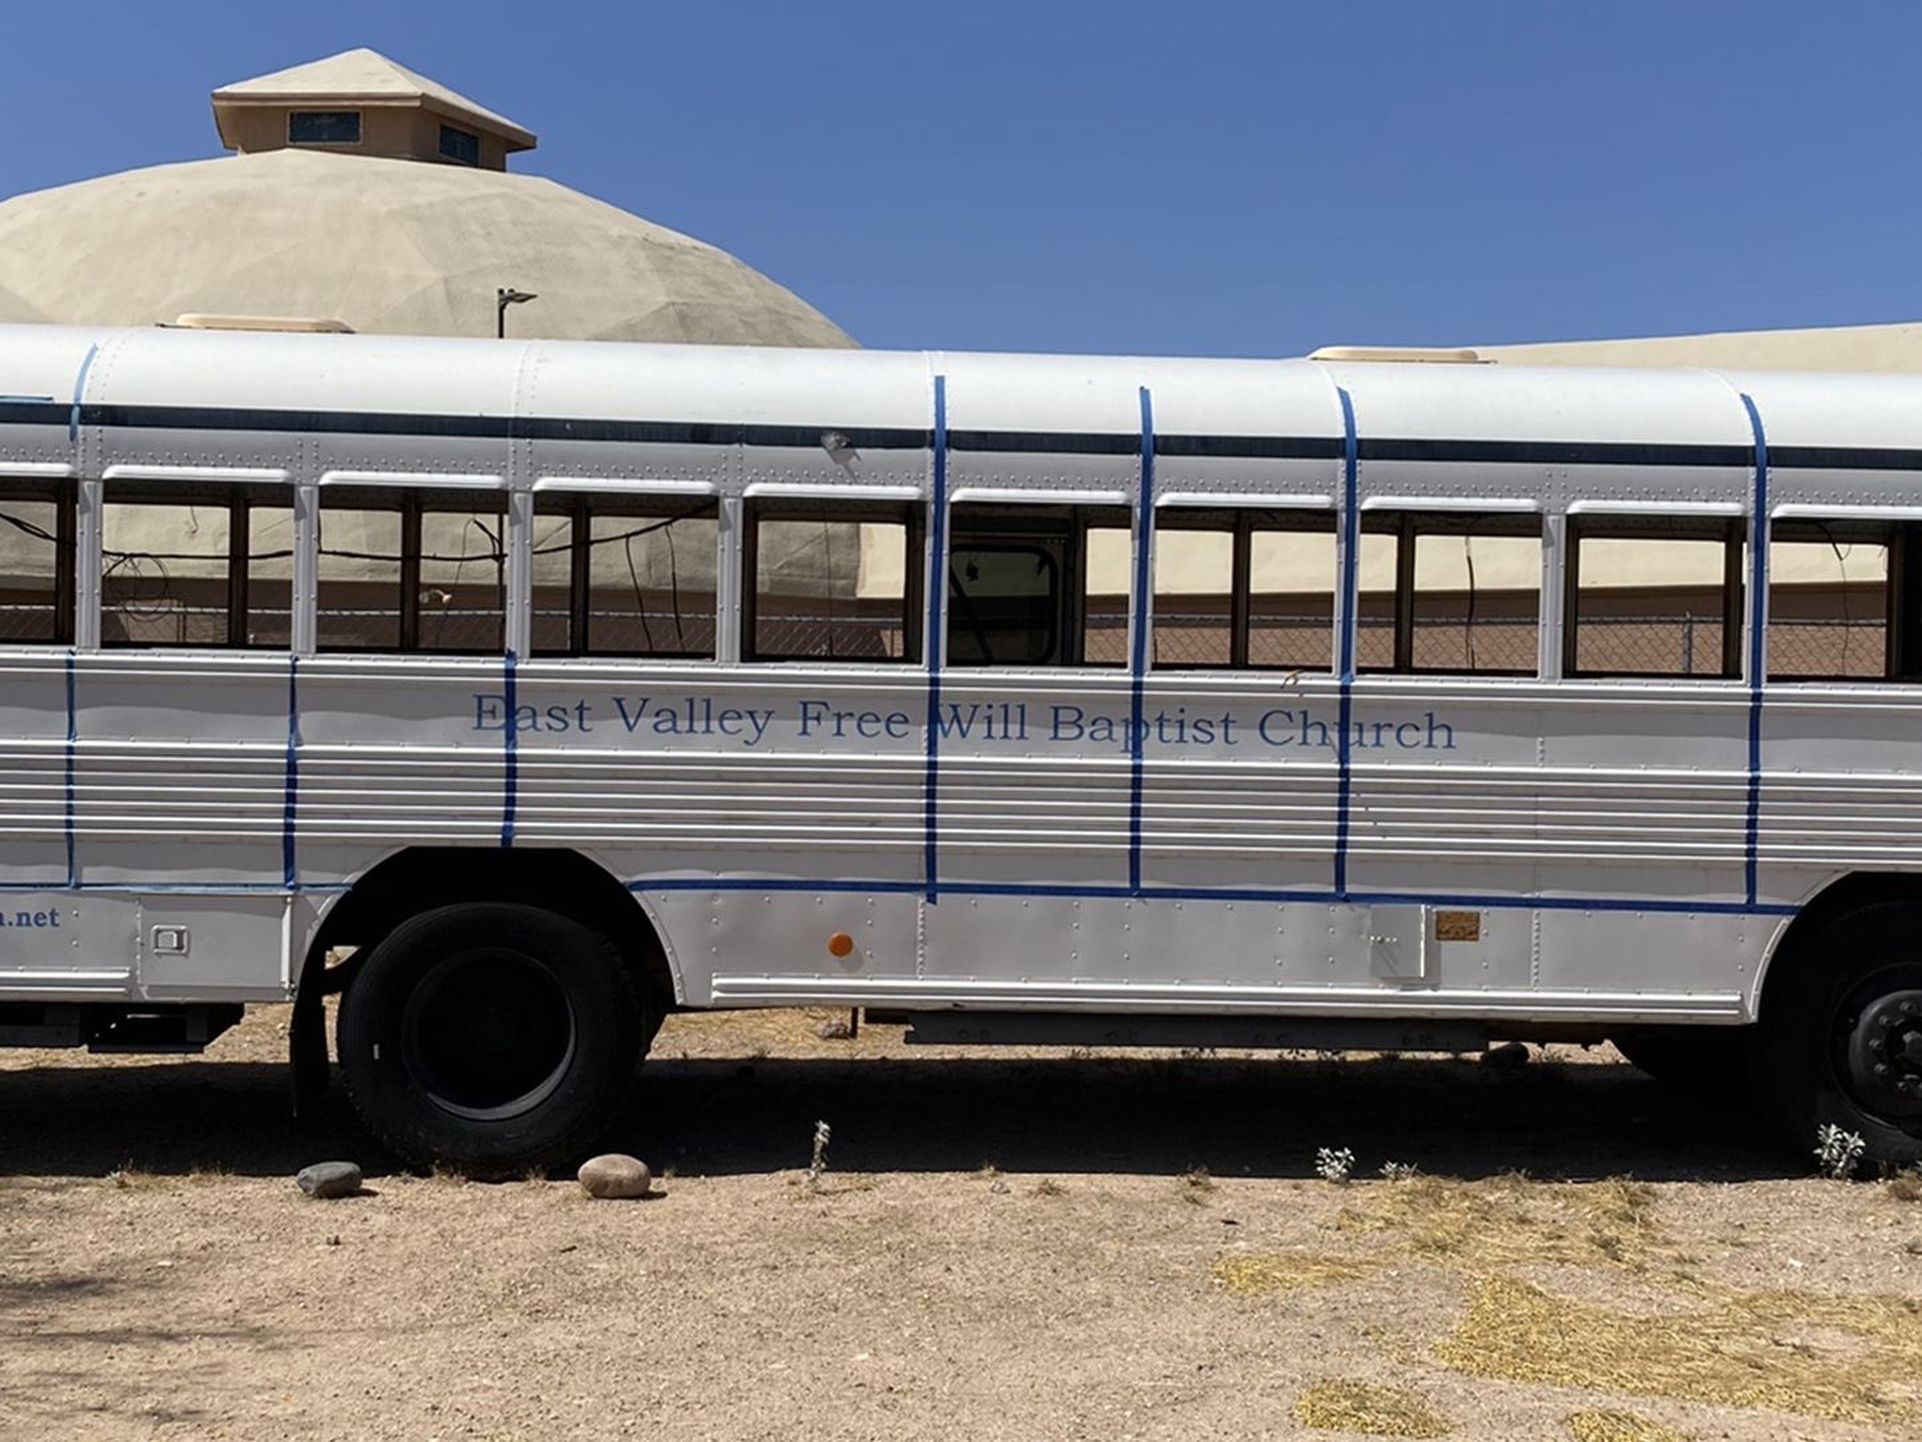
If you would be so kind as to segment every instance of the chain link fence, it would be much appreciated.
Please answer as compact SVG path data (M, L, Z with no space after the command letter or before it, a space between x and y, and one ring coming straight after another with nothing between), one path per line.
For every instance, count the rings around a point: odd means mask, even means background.
M1577 668L1597 673L1714 676L1723 674L1722 618L1684 614L1588 618L1578 631ZM1886 674L1887 622L1876 617L1775 617L1769 626L1769 675L1877 679ZM899 614L866 617L787 611L757 617L759 647L764 653L842 659L898 659L904 652ZM1418 668L1534 672L1538 645L1535 618L1493 618L1466 628L1457 617L1418 621L1414 632ZM595 609L589 627L595 650L616 654L714 655L716 624L712 611ZM102 607L102 639L116 645L225 645L227 607L144 600ZM1334 661L1331 622L1325 614L1255 616L1250 623L1248 661L1259 667L1330 670ZM1225 666L1229 657L1229 625L1220 614L1173 611L1155 615L1153 660L1160 667ZM421 615L422 639L429 649L488 650L500 645L501 614L493 610ZM333 609L323 615L322 645L347 647L392 644L401 619L394 608ZM58 612L52 596L17 593L0 601L0 644L49 644L57 633ZM1126 664L1129 617L1113 608L1092 612L1086 620L1086 659L1096 664ZM1358 618L1357 665L1381 670L1393 665L1393 622L1387 617ZM253 646L287 645L292 615L283 597L251 608L245 633ZM537 649L566 650L568 613L544 609L535 614Z

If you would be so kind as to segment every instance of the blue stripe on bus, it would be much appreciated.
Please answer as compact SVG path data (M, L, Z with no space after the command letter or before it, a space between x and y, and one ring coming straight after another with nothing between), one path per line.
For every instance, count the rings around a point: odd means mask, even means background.
M290 653L288 683L288 723L285 763L282 829L282 853L284 882L288 890L300 890L297 861L296 828L298 792L300 733L298 683L297 675L298 656Z
M502 848L512 848L515 837L518 780L517 655L511 647L505 652L503 672L503 701L505 716L503 751L503 793L500 844Z
M0 882L0 894L29 894L61 889L96 894L287 895L291 889L278 882L214 882L126 881L122 882L85 882L63 889L58 883ZM307 883L295 889L305 895L344 894L352 889L351 883Z
M65 693L66 727L64 762L64 836L68 887L78 886L76 834L77 790L77 752L76 653L70 648L65 657Z
M99 347L97 343L90 345L76 374L73 391L72 404L68 419L69 443L78 448L83 417L83 401L85 384Z
M1151 605L1151 552L1154 523L1155 436L1151 390L1144 385L1139 390L1141 424L1138 517L1135 547L1133 625L1130 654L1131 708L1130 756L1131 772L1129 815L1129 889L1137 895L1142 891L1142 849L1145 754L1144 724L1147 663Z
M1687 901L1665 898L1519 896L1378 891L1356 891L1341 897L1329 890L1274 888L1206 888L1151 885L1141 888L1113 884L986 883L946 883L942 890L951 896L1057 899L1156 899L1274 904L1326 904L1343 901L1368 905L1422 905L1468 909L1570 911L1710 915L1795 916L1801 908L1793 904L1725 901ZM635 880L626 884L633 893L718 892L764 892L830 894L915 894L922 889L919 883L906 881L775 878L675 877Z
M1338 899L1347 896L1347 867L1352 801L1352 716L1358 595L1358 542L1359 526L1358 473L1359 451L1355 414L1351 394L1344 388L1336 386L1343 424L1342 556L1342 621L1339 644L1338 767L1335 852L1334 856L1334 892Z
M1769 456L1765 429L1756 404L1747 393L1739 394L1750 424L1754 448L1754 486L1750 544L1751 559L1750 600L1748 746L1745 845L1745 881L1747 901L1752 905L1758 896L1759 866L1759 815L1762 757L1762 718L1766 658L1764 625L1768 596L1768 518Z
M930 547L931 566L927 590L929 602L928 630L924 648L928 672L926 708L926 770L924 784L924 864L926 901L936 905L939 891L938 854L939 718L942 699L942 665L944 654L943 616L949 569L947 562L947 443L946 376L933 376L934 429L932 439L932 517Z

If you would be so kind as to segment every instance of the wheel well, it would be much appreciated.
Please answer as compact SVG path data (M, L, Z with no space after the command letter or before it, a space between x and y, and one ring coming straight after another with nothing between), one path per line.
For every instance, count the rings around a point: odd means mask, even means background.
M1837 918L1872 905L1894 902L1922 905L1922 876L1906 873L1851 873L1827 886L1798 911L1776 943L1768 957L1758 1007L1758 1019L1768 1013L1770 1001L1794 969L1805 946Z
M537 905L587 924L613 942L633 972L651 1013L657 1018L675 1005L674 981L662 940L637 900L601 866L574 850L531 848L500 850L424 846L397 852L370 870L332 907L314 937L303 964L301 991L341 991L353 980L354 960L327 967L328 953L348 948L363 956L400 922L431 908L471 901L516 902ZM323 987L309 988L315 979L325 979Z

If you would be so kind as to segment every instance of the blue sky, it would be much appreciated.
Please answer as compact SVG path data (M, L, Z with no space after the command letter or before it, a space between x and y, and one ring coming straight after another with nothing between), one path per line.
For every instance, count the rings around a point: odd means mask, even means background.
M372 3L344 0L288 5L96 0L84 5L10 5L0 80L11 140L0 162L0 195L139 165L219 154L206 97L215 86L365 43L528 125L542 145L514 162L729 249L798 291L870 346L1255 355L1293 354L1324 343L1444 344L1922 319L1922 170L1914 156L1922 122L1922 5L1889 3L1783 4L1773 0L1350 0L1337 4L917 3Z

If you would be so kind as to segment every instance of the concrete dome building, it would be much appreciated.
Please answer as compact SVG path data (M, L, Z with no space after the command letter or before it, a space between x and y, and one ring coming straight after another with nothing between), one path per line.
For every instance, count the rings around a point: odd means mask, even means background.
M515 337L848 347L851 338L794 294L723 251L550 181L507 172L507 155L535 147L533 133L370 50L358 50L220 89L212 96L217 127L233 157L144 168L0 201L0 320L122 324L159 324L189 313L334 319L357 331L456 336L494 335L497 291L507 287L536 297L511 311L507 329Z
M41 315L23 299L0 286L0 323L44 323L45 318Z

